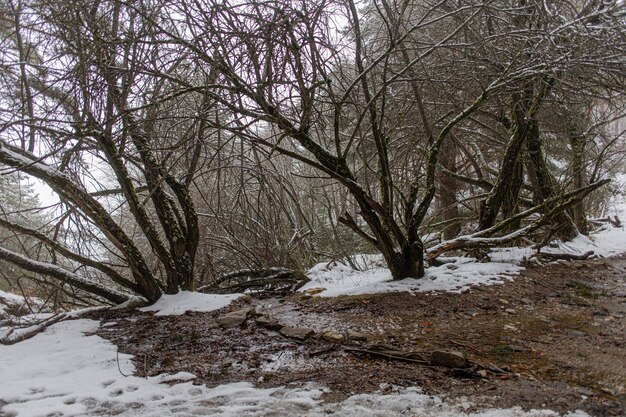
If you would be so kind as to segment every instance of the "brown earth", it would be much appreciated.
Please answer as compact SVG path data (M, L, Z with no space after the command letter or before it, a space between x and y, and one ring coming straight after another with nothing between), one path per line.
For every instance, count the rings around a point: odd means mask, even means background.
M251 298L237 303L224 310L208 313L189 312L182 316L160 317L134 310L95 312L104 325L98 333L119 346L120 351L134 355L138 375L151 375L188 371L198 376L197 382L212 386L228 382L249 381L261 386L300 385L311 380L331 388L326 401L339 401L354 393L378 391L392 386L421 386L426 392L454 400L467 396L475 409L491 407L549 408L559 412L581 409L595 416L623 416L626 405L626 257L570 262L532 268L504 285L475 287L461 294L443 293L402 293L326 298L296 294L278 298ZM452 349L463 352L472 366L463 370L429 366L349 350L386 342L398 350L423 353L425 359L436 349ZM225 314L250 304L254 305L257 313L276 319L280 324L313 329L317 335L301 342L260 326L251 317L240 327L222 329L216 321ZM339 342L326 341L320 334L332 331Z

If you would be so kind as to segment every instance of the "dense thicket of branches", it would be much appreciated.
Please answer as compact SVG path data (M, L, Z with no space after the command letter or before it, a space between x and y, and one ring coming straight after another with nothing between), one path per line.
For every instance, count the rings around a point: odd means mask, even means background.
M73 288L116 303L132 292L154 302L162 293L190 289L237 269L260 270L278 266L302 271L315 260L374 250L382 254L395 279L423 276L426 263L447 251L489 246L550 234L565 240L588 231L586 197L622 166L626 30L622 1L560 1L510 0L432 1L274 0L250 2L211 0L0 1L0 170L18 170L47 184L59 196L60 202L42 225L15 224L8 212L1 212L0 226L15 237L26 236L47 249L45 255L31 263L18 248L3 246L0 258L38 274L49 275L59 288Z

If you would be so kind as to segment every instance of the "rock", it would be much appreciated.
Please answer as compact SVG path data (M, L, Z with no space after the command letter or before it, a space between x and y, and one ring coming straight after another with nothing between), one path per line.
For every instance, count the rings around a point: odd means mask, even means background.
M488 371L484 369L480 369L482 370L477 371L477 375L481 377L482 378L488 378Z
M575 337L586 337L587 335L587 333L577 330L570 330L566 333L570 336Z
M283 326L276 320L266 316L258 316L255 320L257 325L272 330L280 330Z
M367 340L367 336L365 334L357 332L352 330L348 330L348 338L357 341L365 341Z
M246 307L229 313L228 313L219 318L218 322L221 327L228 328L237 327L243 325L243 324L249 316L255 316L256 312L254 307Z
M248 294L243 294L245 295L241 295L237 300L248 304L252 302L253 298Z
M321 337L325 340L331 342L339 343L343 341L345 338L343 335L337 332L333 331L327 331L323 333L322 332Z
M148 303L146 299L142 297L134 296L133 296L126 301L116 306L112 307L113 310L124 309L128 308L131 309L143 307L147 305L148 305Z
M508 305L510 303L507 300L503 299L499 299L498 301L502 304Z
M326 291L326 288L318 287L314 287L316 288L310 288L302 292L303 294L311 296L318 294L324 291Z
M431 353L430 362L431 366L441 366L451 368L462 368L467 365L466 360L463 353L457 351L447 350L436 350Z
M301 328L295 327L285 326L280 329L280 333L284 336L300 340L304 340L310 337L314 334L313 330L306 328Z
M516 314L517 312L516 310L508 308L509 309L505 309L505 313L510 314Z

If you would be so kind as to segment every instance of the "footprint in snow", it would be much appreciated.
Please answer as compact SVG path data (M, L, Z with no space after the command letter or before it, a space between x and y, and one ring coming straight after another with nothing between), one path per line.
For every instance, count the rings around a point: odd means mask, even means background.
M117 397L123 394L124 392L124 390L120 388L121 389L118 389L114 390L109 393L109 397Z
M114 379L110 379L103 382L101 384L102 387L105 388L113 384L115 381Z

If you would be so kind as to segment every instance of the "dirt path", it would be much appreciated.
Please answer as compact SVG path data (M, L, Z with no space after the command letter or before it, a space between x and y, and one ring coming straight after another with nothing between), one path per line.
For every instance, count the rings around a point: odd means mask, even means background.
M525 409L548 408L561 412L581 409L595 416L623 416L626 404L626 257L566 263L528 270L511 282L499 286L476 287L462 294L386 294L352 297L324 298L296 295L280 298L247 300L257 311L285 325L313 329L317 336L301 341L260 326L251 318L241 327L222 329L216 322L226 312L192 313L177 317L159 317L135 311L111 311L100 314L104 324L99 333L119 346L121 351L133 354L140 374L153 375L164 372L188 371L197 375L200 382L212 386L225 382L250 381L262 386L297 385L313 380L332 389L326 401L341 400L354 393L376 391L391 385L423 387L426 392L454 399L469 397L475 408L520 406ZM423 365L350 352L349 348L361 348L374 344L388 344L404 351L431 352L437 349L454 349L463 352L474 367L464 371ZM325 332L333 332L328 336L342 340L333 343L319 336ZM478 374L474 371L485 368L495 370ZM240 303L227 309L233 311L243 307Z

